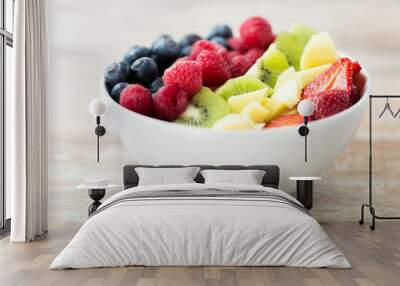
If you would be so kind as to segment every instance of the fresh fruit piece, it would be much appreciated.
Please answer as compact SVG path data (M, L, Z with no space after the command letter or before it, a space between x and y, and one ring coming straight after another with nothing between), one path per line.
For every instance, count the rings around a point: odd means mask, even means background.
M221 55L214 51L204 50L197 57L197 61L201 68L202 80L204 86L213 87L219 86L226 82L231 77L230 68L228 64L225 59Z
M183 56L185 57L178 58L175 62L174 64L179 62L188 61L192 61L191 57L189 56Z
M244 53L251 49L250 48L250 47L243 39L239 38L232 37L228 39L228 44L231 48L232 50L237 51L241 53Z
M313 116L316 119L321 119L333 115L342 111L346 109L350 106L349 94L342 90L332 89L330 90L326 90L319 93L316 97L319 100L314 101L315 106Z
M176 84L164 86L158 90L157 94L154 98L154 104L157 117L164 120L171 121L176 120L186 109L189 103L189 97L187 93L183 90Z
M182 50L182 48L187 46L191 46L196 42L202 39L201 38L199 35L195 34L189 34L185 36L184 36L179 43L179 47L180 46Z
M265 128L273 128L285 126L295 125L299 125L303 123L305 121L304 120L303 116L295 114L291 114L293 115L284 115L277 118L273 120L265 126L267 127Z
M262 88L264 89L257 90L243 94L232 96L228 99L228 103L233 113L239 113L251 102L256 102L260 103L263 99L270 95L272 89L268 88Z
M195 94L201 89L202 85L202 81L201 66L197 62L193 61L181 61L176 63L166 70L162 78L166 85L171 85L175 83L177 84L191 96Z
M261 80L269 85L269 86L274 87L279 74L286 70L289 66L286 56L280 51L276 48L275 44L271 44L268 49L247 72L246 75L252 75L257 77Z
M120 98L120 104L126 108L132 111L148 116L152 116L154 113L154 105L153 98L150 91L144 87L138 84L132 84L127 87L123 89Z
M120 95L122 91L125 87L129 86L129 83L127 82L120 82L115 85L114 86L111 91L111 97L118 103L119 103Z
M248 117L253 123L264 123L268 116L269 112L267 109L266 109L258 102L252 101L254 102L251 102L247 105L245 107L241 112L240 114L241 114Z
M133 62L133 63L130 68L133 76L134 82L143 84L144 85L148 85L154 81L158 76L158 68L157 64L152 58L146 57L142 57Z
M220 36L216 36L212 38L209 41L217 44L223 47L228 50L230 50L231 49L227 41L228 40Z
M237 77L241 76L245 74L252 64L247 58L247 57L243 55L239 55L229 60L230 71L231 73L231 77Z
M290 33L286 32L281 32L277 37L275 41L276 46L282 53L286 55L288 61L290 66L292 66L297 70L301 69L300 68L300 58L302 57L303 47L302 45L296 37Z
M360 92L358 87L353 83L352 85L352 89L349 97L350 105L352 105L356 103L360 98Z
M223 24L220 24L213 27L207 37L208 40L210 40L215 37L221 37L227 39L231 37L232 37L232 32L231 28L227 25Z
M304 48L303 54L301 55L300 66L302 70L322 65L334 63L337 59L337 55L335 47L333 41L328 33L319 33L312 36Z
M162 35L156 39L153 43L151 47L152 58L159 64L163 64L170 63L174 61L179 57L180 49L179 45L168 35Z
M161 77L158 77L157 79L152 82L150 86L150 89L153 95L154 94L163 86L164 86L164 84Z
M245 53L245 57L250 61L252 65L264 54L264 50L260 49L250 49Z
M200 127L204 127L211 128L215 122L226 115L230 113L230 107L223 99L208 88L204 87L193 97L191 102L188 106L186 110L181 114L175 122L188 125Z
M281 86L288 81L296 78L296 72L293 66L291 66L283 72L281 73L277 79L274 89L276 90L277 89Z
M220 119L213 125L213 129L216 130L250 130L255 128L255 126L253 122L246 116L245 116L238 114L229 114L224 117Z
M353 80L355 63L348 58L341 58L335 63L329 67L326 71L321 74L314 80L305 87L302 94L302 99L308 99L313 100L313 98L322 91L332 89L336 89L344 91L350 94L351 92Z
M297 108L294 108L286 112L287 115L292 115L299 114Z
M150 51L151 50L146 47L140 45L136 45L132 47L131 47L129 51L124 55L123 60L124 61L130 65L135 61L140 58L145 57L149 57L151 53Z
M295 24L294 24L290 27L289 32L294 35L297 39L302 45L303 47L307 44L309 40L316 32L315 30L310 27L306 26L302 24L297 23Z
M269 111L269 112L266 118L265 117L265 122L269 122L275 118L281 115L286 111L286 107L283 103L276 100L272 98L263 98L261 102L261 105Z
M297 81L295 78L290 80L283 84L279 88L275 90L274 95L273 93L272 98L283 103L284 103L287 108L291 109L300 101L301 97L301 91L298 87Z
M217 52L219 54L224 57L227 53L227 50L223 47L215 43L205 40L199 40L192 46L191 57L194 60L196 60L198 55L203 51L205 50Z
M308 69L302 70L297 72L296 76L298 81L299 89L302 89L312 82L317 77L328 69L331 65L332 64L327 64Z
M120 82L129 82L130 80L130 72L129 65L125 62L117 62L119 63L114 63L110 65L106 68L105 75L105 82L107 87L110 92L114 86L115 85Z
M272 32L271 26L267 20L259 16L255 16L248 19L240 25L240 33L241 37L247 45L251 48L255 48L266 49L269 45L269 44L273 42L274 36Z
M184 46L184 47L180 49L180 56L182 57L186 57L190 56L192 48L192 46ZM181 58L176 59L178 60Z
M230 51L226 54L225 58L228 62L229 63L234 57L242 55L242 54L237 51Z
M242 94L261 89L265 88L269 88L269 86L257 78L250 76L242 76L240 77L234 78L227 81L223 86L219 87L216 91L217 94L226 100L232 96L234 96Z

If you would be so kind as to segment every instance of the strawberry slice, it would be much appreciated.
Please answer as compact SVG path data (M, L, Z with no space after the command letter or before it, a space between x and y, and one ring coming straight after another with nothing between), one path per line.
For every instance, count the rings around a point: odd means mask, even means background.
M308 99L313 101L315 105L315 111L313 115L314 119L318 119L333 115L347 108L358 99L352 99L357 96L353 87L353 83L354 75L360 71L361 67L358 62L354 62L348 58L341 58L336 62L327 70L319 76L307 86L303 90L302 95L302 99Z
M265 128L274 128L283 126L294 125L298 125L303 123L305 121L304 120L303 116L296 114L293 114L289 115L284 115L277 118L273 120L265 126L267 127Z
M307 86L303 89L302 99L312 99L315 95L324 90L332 89L336 89L345 91L350 93L352 85L354 71L353 66L357 66L360 67L358 63L354 64L349 58L341 58L335 63L327 70L319 76Z

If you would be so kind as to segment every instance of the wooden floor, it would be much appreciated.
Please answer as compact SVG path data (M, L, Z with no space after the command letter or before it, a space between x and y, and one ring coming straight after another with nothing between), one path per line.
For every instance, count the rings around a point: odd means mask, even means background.
M384 286L399 285L400 275L400 222L379 222L375 232L370 232L367 225L360 226L356 223L349 223L330 223L322 224L324 228L354 266L350 270L331 269L312 269L277 267L139 267L107 268L83 270L48 270L49 264L67 243L78 229L80 224L72 223L56 223L51 225L49 234L31 244L9 244L8 238L0 241L0 286L14 286L23 285L36 286L55 285L59 286L66 285L70 286L79 285L114 285L159 286L163 285L174 286L184 285L203 286L209 285L244 286L281 285L344 285L348 286L355 285L380 285Z

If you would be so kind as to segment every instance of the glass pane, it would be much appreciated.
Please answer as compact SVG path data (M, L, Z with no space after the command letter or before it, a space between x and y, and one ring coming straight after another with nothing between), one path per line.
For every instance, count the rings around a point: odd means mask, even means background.
M12 79L13 61L12 52L12 48L8 46L6 46L6 59L5 64L6 62L5 73L5 88L6 98L8 97L9 99L9 96L12 90L12 85L11 83ZM5 207L6 205L6 219L10 218L11 216L11 207L10 209L11 203L11 199L10 188L6 188L6 192L5 196L6 202Z
M5 0L5 7L6 29L7 31L13 33L13 29L14 11L14 0Z

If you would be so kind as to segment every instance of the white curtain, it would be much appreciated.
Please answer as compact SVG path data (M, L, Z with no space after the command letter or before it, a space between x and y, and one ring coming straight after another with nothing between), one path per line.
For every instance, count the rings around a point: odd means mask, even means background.
M14 45L13 50L14 56L13 85L13 91L10 97L5 99L9 101L6 113L6 138L7 142L6 149L7 154L6 161L7 170L6 179L11 190L11 231L10 242L26 242L30 241L46 232L48 228L48 158L47 113L47 92L48 54L46 0L15 0Z

